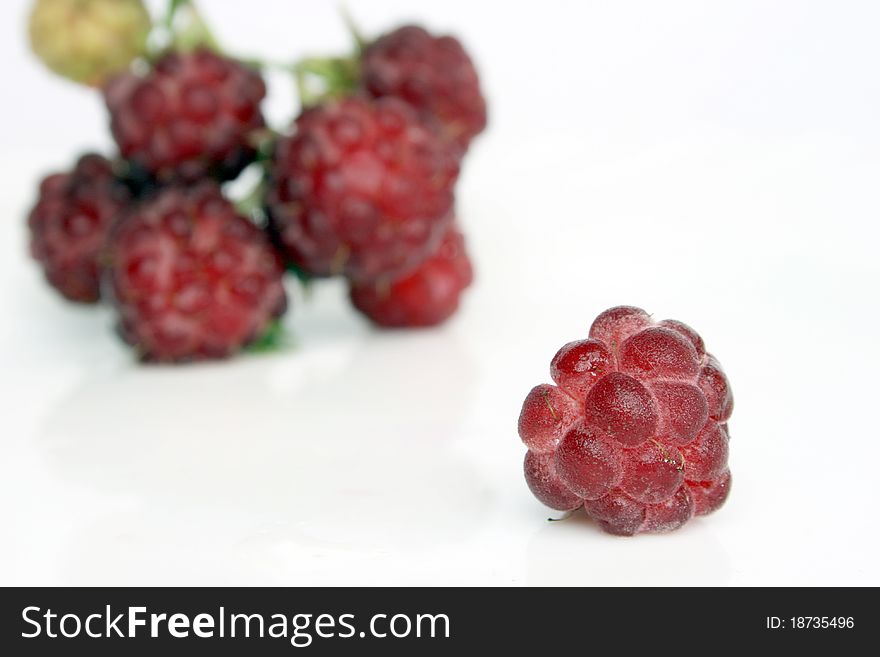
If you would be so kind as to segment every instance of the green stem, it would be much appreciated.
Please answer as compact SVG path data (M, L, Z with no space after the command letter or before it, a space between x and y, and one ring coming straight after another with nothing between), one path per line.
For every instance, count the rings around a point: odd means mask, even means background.
M293 68L302 105L306 107L317 104L326 100L346 96L352 93L358 84L359 72L358 58L354 57L345 57L323 58L314 57L301 60ZM319 84L317 89L312 88L308 82L316 80Z
M170 33L173 29L174 18L182 5L187 4L190 0L170 0L168 4L163 22L165 27Z
M369 43L360 28L355 21L349 11L347 6L343 4L340 7L340 12L343 20L356 45L356 54L360 55Z
M171 41L175 48L186 51L203 46L221 54L222 50L220 45L196 4L195 0L170 0L165 18L165 26L171 36ZM181 15L183 19L183 26L177 26Z
M296 65L290 63L272 60L268 60L263 58L250 56L235 56L234 59L246 65L256 69L265 70L272 70L290 73L295 73L296 69Z

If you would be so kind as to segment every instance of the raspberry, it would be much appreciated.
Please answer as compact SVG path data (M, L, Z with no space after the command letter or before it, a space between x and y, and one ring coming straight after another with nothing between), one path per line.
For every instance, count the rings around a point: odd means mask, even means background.
M733 400L728 382L717 359L707 352L700 336L686 324L671 320L656 322L643 310L623 305L601 313L591 326L589 339L566 343L551 361L551 374L556 385L542 384L528 393L519 420L519 435L529 450L525 462L526 481L535 496L546 505L561 510L583 509L607 532L619 535L671 531L685 524L692 516L708 514L722 506L731 489L728 462L729 435L726 422L732 412Z
M29 27L31 46L35 54L54 72L73 81L99 87L109 76L126 70L133 61L146 53L147 38L151 28L151 19L141 0L37 0L30 16Z
M147 75L125 74L112 79L105 88L105 99L111 118L111 130L123 156L161 182L194 182L208 175L223 180L233 178L255 158L255 133L266 126L259 106L267 91L259 73L235 61L202 48L189 53L172 52L164 55Z
M146 201L122 221L111 234L107 271L112 299L119 313L119 331L124 340L134 346L143 361L184 361L226 357L264 335L285 309L286 302L280 261L262 231L236 212L214 184L206 182L191 188L166 187L156 198Z
M351 97L309 108L297 119L295 134L279 141L272 166L272 179L267 196L267 207L273 232L288 258L305 273L317 276L345 274L356 283L377 282L385 284L415 268L435 250L452 220L453 186L459 171L458 157L448 145L418 122L409 107L394 99L371 100Z
M378 325L384 327L426 327L438 325L453 315L457 309L461 293L472 282L472 269L470 261L464 250L464 239L460 232L451 228L444 237L437 252L411 273L387 286L379 284L352 284L350 294L354 306Z
M47 281L69 300L90 303L99 299L99 257L111 226L131 200L128 190L114 175L113 166L108 160L98 154L87 154L80 158L71 172L50 175L41 182L38 199L29 216L28 222L31 235L31 253L42 265Z
M433 36L420 26L408 25L399 28L383 36L367 46L363 53L361 65L361 84L368 94L374 97L397 97L412 106L423 119L438 123L445 135L465 148L474 136L483 131L487 122L486 104L480 89L478 74L470 58L458 40L450 36Z

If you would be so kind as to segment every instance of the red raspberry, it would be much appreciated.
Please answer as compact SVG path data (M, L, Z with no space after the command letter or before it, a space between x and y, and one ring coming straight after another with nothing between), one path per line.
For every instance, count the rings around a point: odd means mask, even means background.
M255 158L254 133L266 126L259 106L267 91L259 73L239 63L203 48L187 54L174 52L164 55L147 75L124 74L113 79L105 88L105 100L111 116L111 130L123 156L163 183L174 181L194 182L208 175L224 180L233 178Z
M480 89L478 74L470 58L458 40L450 36L433 36L421 27L411 25L398 28L367 46L363 53L361 66L362 84L367 93L374 97L397 97L415 108L422 118L437 122L446 136L466 148L473 137L484 130L487 122L486 104Z
M447 232L437 252L410 274L387 285L375 284L351 284L351 299L355 307L378 325L384 327L425 327L438 325L453 315L458 308L460 293L472 283L472 267L464 248L464 238L454 227Z
M533 389L525 400L519 420L519 435L529 450L525 459L525 480L536 497L551 508L568 511L581 507L607 532L622 535L667 531L680 527L694 515L708 514L723 505L730 490L730 473L727 465L729 436L726 422L732 412L733 400L729 385L718 361L707 352L699 335L687 325L671 320L656 323L641 309L621 306L605 311L593 322L588 339L570 343L561 348L551 363L551 375L556 385L544 384Z
M143 361L184 361L226 357L265 334L272 324L285 310L286 298L282 283L283 268L264 233L248 220L239 215L214 184L207 182L187 189L172 187L164 190L155 198L145 202L122 221L111 235L107 271L112 299L119 313L119 333L128 343L134 346Z
M436 248L452 219L453 187L460 167L455 153L440 138L420 124L406 105L391 98L377 101L352 97L307 109L297 120L295 135L280 140L275 155L267 204L273 232L289 259L304 272L318 277L344 273L357 283L388 281L407 273L427 258Z
M87 154L80 158L71 172L54 174L45 178L40 185L39 197L29 216L28 222L31 235L31 253L42 265L46 278L62 295L73 301L92 303L99 299L99 257L111 226L131 200L130 192L114 175L112 164L101 155Z

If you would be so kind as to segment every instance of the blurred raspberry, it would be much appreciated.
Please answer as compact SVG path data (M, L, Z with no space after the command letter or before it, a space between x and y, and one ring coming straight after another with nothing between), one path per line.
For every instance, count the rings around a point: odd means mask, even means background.
M266 87L259 73L238 62L203 48L187 53L172 52L163 56L149 73L142 76L131 73L113 78L105 88L105 98L111 119L111 129L122 155L161 183L197 181L208 175L222 181L232 179L256 157L255 136L266 126L259 106L266 93Z
M605 311L593 322L588 339L566 344L552 360L551 373L555 386L545 384L534 389L525 400L519 420L519 433L528 450L525 471L527 483L537 498L549 506L566 511L583 506L605 531L620 535L673 530L694 516L710 513L721 506L729 493L730 475L727 463L729 438L726 422L732 412L733 400L729 385L718 361L706 352L701 336L685 324L670 320L656 323L641 309L622 306Z
M356 283L386 284L414 269L436 249L452 219L453 187L458 175L459 161L450 146L421 124L405 104L394 99L369 100L356 96L306 109L297 120L294 135L280 140L273 159L267 202L270 225L281 248L292 263L306 274L317 276L344 274Z
M474 136L483 131L487 122L486 104L480 88L478 75L470 58L458 40L450 36L433 36L420 26L408 25L399 28L381 37L367 46L363 51L361 67L361 85L373 97L394 97L402 100L415 109L423 119L438 123L445 135L466 148Z
M167 187L153 199L144 202L118 225L110 237L107 274L110 296L119 314L119 332L143 360L175 362L226 357L262 337L285 310L286 298L282 283L282 265L263 232L236 212L214 184L206 182L190 188Z
M420 265L415 271L387 285L377 284L352 284L351 289L351 299L355 307L380 327L425 327L439 325L453 315L458 308L461 292L472 283L472 267L464 248L464 238L456 229L450 229L443 239L437 252Z
M79 159L72 171L50 175L41 182L38 201L29 214L30 243L32 256L40 262L48 282L69 300L90 303L99 299L99 258L112 224L126 208L131 200L128 189L115 177L112 164L102 156L88 153Z
M142 0L36 0L30 16L29 27L31 46L35 54L54 72L77 82L99 87L111 75L126 70L135 59L145 54L147 38L151 28L151 20Z

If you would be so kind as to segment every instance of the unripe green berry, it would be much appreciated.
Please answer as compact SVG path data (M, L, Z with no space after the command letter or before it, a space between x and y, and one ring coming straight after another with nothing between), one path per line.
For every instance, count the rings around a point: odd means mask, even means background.
M32 49L48 68L60 75L83 84L99 86L114 74L126 70L134 60L145 54L147 40L152 24L148 11L141 0L36 0L30 17L29 30Z

